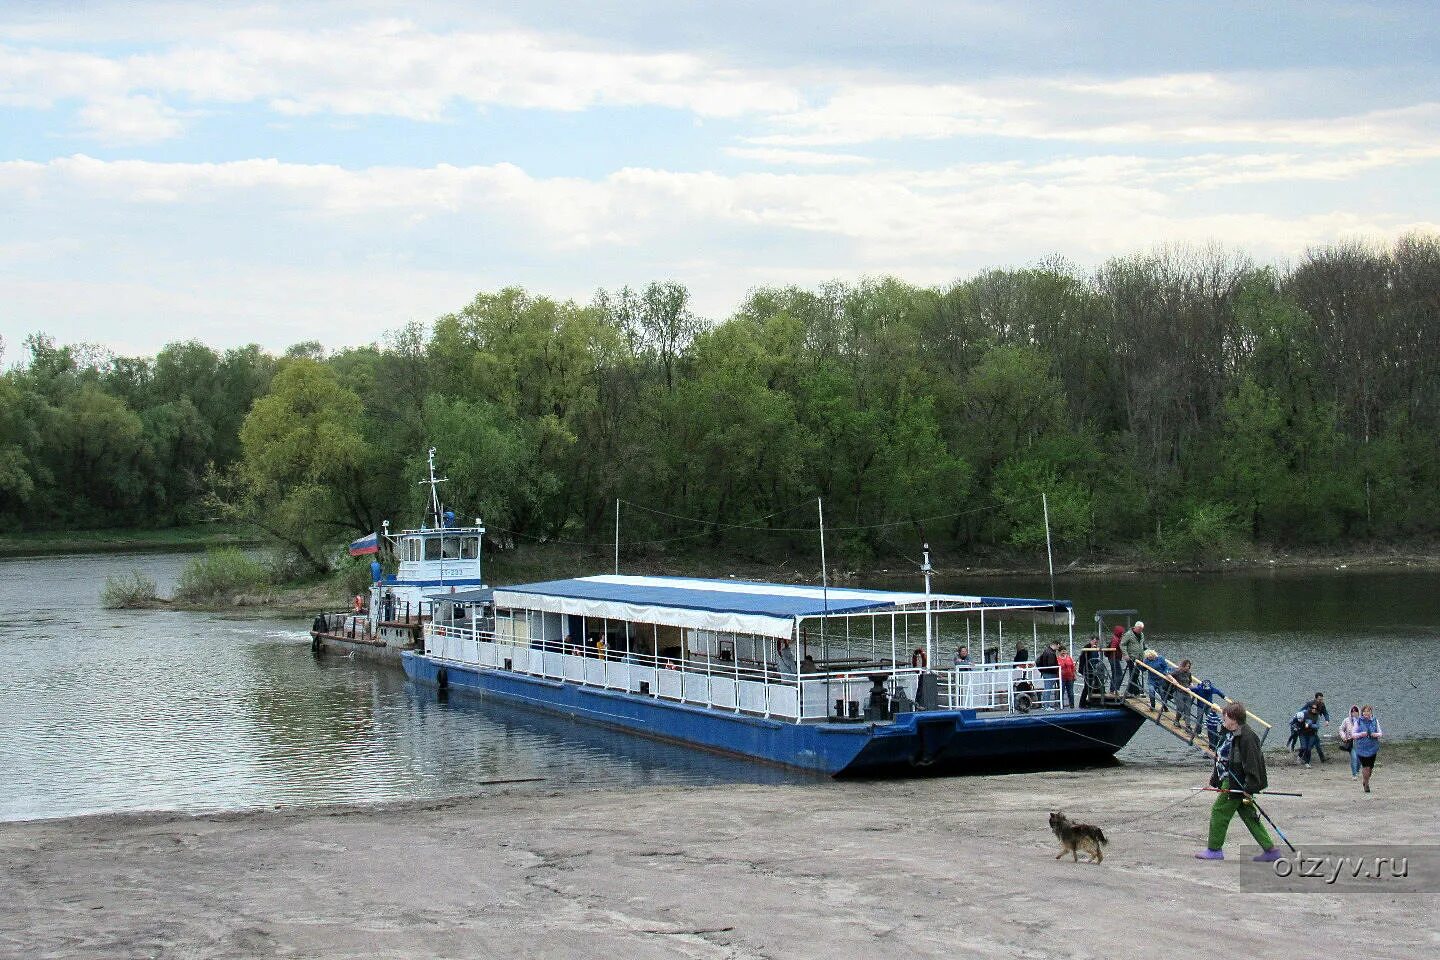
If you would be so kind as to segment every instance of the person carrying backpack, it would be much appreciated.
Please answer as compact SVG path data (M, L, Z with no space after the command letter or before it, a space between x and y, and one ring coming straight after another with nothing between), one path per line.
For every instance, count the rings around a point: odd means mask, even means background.
M1252 797L1269 787L1262 748L1258 736L1248 727L1245 705L1235 701L1224 708L1222 723L1225 732L1216 751L1210 785L1218 791L1211 811L1206 848L1193 855L1199 860L1224 860L1223 847L1231 820L1238 813L1263 852L1251 859L1258 862L1272 862L1282 857L1256 812Z

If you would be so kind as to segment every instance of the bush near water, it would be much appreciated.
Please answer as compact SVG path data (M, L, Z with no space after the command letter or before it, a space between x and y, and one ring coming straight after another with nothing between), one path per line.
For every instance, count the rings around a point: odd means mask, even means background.
M172 599L160 598L155 581L140 569L108 577L102 592L102 605L111 609L135 609L176 604L206 608L247 607L257 605L308 608L343 605L354 594L367 592L372 578L368 558L344 557L336 561L334 570L329 575L315 576L314 571L283 550L262 558L233 546L212 549L190 560L182 570Z
M185 602L201 602L265 589L272 583L270 572L263 563L238 548L222 548L211 550L187 563L180 576L175 593L175 599Z
M111 609L137 609L153 605L158 597L157 585L153 579L139 570L132 570L127 573L107 576L101 594L102 606Z

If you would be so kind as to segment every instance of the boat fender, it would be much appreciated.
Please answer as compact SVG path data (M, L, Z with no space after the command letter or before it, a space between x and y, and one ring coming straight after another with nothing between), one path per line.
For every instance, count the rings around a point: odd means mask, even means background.
M322 641L320 635L317 633L312 633L311 646L311 651L317 653L321 651L322 647Z
M1022 713L1029 713L1033 706L1033 698L1031 693L1027 692L1020 692L1015 696L1014 703L1016 711Z
M436 678L437 686L442 690L448 689L448 673L447 668L442 667L437 671Z

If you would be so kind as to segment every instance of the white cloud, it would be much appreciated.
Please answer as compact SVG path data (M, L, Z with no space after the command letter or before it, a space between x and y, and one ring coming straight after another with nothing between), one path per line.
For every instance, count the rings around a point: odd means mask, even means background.
M789 164L839 163L842 155L810 148L888 141L987 138L1149 146L1168 144L1425 145L1436 142L1440 105L1418 88L1408 102L1398 90L1387 107L1341 108L1356 78L1338 71L1192 72L1113 77L1056 74L941 83L801 63L782 69L743 68L711 55L680 51L641 53L598 46L585 40L510 28L435 29L398 19L372 19L335 29L306 24L266 25L264 7L232 20L224 16L201 32L172 35L142 53L84 52L41 37L28 45L0 45L0 103L36 109L81 100L83 128L108 143L176 137L186 111L205 106L257 104L285 118L394 116L427 122L463 122L466 110L498 108L571 112L616 107L656 107L748 122L742 158Z
M93 99L80 111L79 118L87 133L96 140L109 145L135 144L169 139L179 136L184 126L178 112L152 97L135 95L124 97L105 97Z
M824 166L849 165L868 165L874 162L873 158L855 154L756 147L726 147L725 153L736 158L757 161L762 163L779 165Z
M513 164L350 170L341 167L254 160L207 164L105 161L81 155L46 162L0 162L0 196L28 196L30 204L100 204L185 206L208 218L207 208L246 210L256 217L300 217L321 229L345 230L352 221L416 226L428 219L455 215L503 217L509 229L525 229L539 249L551 251L643 243L687 224L733 225L808 232L922 253L1000 247L1019 238L1113 236L1119 248L1163 238L1164 223L1183 233L1185 223L1209 220L1187 216L1173 191L1273 179L1331 179L1378 168L1440 159L1440 148L1422 151L1379 151L1321 160L1256 155L1237 157L1206 155L1170 160L1116 156L1022 163L958 165L938 171L864 170L846 173L745 173L738 176L629 167L597 180L565 177L537 178ZM1315 231L1306 226L1294 235L1312 243ZM1324 213L1292 222L1321 223ZM1279 218L1266 221L1285 235Z
M70 98L112 103L143 96L181 98L193 102L234 103L262 102L283 115L384 115L434 122L455 104L572 111L599 106L657 106L690 111L703 117L727 117L800 106L796 87L761 73L730 69L687 53L641 54L595 49L524 31L432 33L402 21L384 20L338 30L242 29L208 42L177 43L154 52L113 57L38 47L0 46L0 96L13 105L51 105Z
M230 323L265 331L270 346L307 336L338 343L346 317L377 330L458 306L477 288L525 282L548 294L583 298L595 288L661 276L696 282L705 292L704 310L724 315L756 281L890 272L923 283L998 262L1012 265L1057 252L1086 263L1168 241L1223 241L1264 257L1282 257L1350 235L1392 236L1411 228L1438 229L1412 213L1324 207L1296 216L1265 210L1217 210L1213 203L1189 204L1180 186L1208 188L1230 168L1264 177L1284 167L1272 157L1241 161L1208 155L1170 160L1118 157L953 166L941 171L762 172L728 175L630 167L598 179L536 177L514 165L350 169L262 160L207 164L104 161L80 155L46 163L0 162L0 203L30 219L0 230L0 253L23 254L0 264L13 307L39 327L93 315L102 330L112 322L102 304L164 322L181 315L203 335L224 339ZM63 230L79 221L92 231L78 248ZM1372 169L1387 157L1360 156L1357 168ZM443 296L416 286L430 274ZM1421 162L1420 157L1396 153L1394 162Z
M1021 79L970 85L940 85L848 82L840 85L823 103L768 117L773 132L746 137L749 143L781 147L829 146L905 139L934 140L981 137L1148 145L1182 143L1288 143L1336 146L1390 143L1435 144L1440 126L1440 102L1424 101L1406 106L1339 115L1319 107L1314 117L1275 116L1276 101L1265 94L1277 85L1297 88L1303 81L1294 76L1230 78L1207 74L1178 74L1099 82L1076 79Z

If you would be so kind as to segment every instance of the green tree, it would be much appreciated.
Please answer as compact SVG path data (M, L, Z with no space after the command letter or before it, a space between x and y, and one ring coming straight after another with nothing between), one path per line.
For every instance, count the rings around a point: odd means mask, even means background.
M333 371L313 359L301 358L287 361L275 377L268 394L256 401L240 432L244 460L217 497L217 506L261 528L294 553L311 569L326 572L330 567L325 547L341 536L374 531L379 518L365 497L366 447L360 427L363 409L359 396L341 385ZM227 494L237 495L227 503Z

